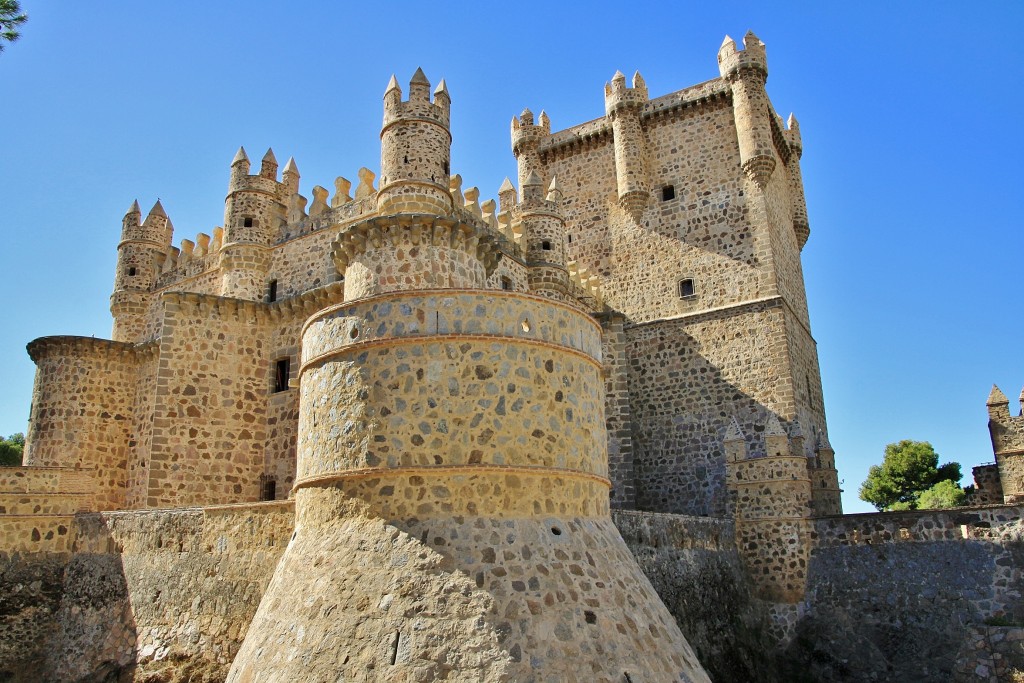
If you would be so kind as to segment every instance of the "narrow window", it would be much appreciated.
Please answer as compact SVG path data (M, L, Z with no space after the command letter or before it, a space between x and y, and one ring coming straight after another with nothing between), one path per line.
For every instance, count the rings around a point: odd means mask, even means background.
M272 501L276 499L276 481L272 476L263 475L262 479L261 494L260 501Z
M277 288L278 282L276 279L270 281L268 285L268 302L275 302L277 299Z
M249 217L247 217L243 219L243 227L253 227L253 218Z
M694 280L691 278L685 278L679 281L679 294L680 298L689 298L695 296L695 289Z
M277 360L275 363L275 373L274 392L280 392L287 391L290 375L290 359L286 357Z
M446 159L443 163L443 168L444 172L446 175L450 175L450 170L449 163Z
M667 201L671 200L675 198L675 190L673 185L667 185L662 188L662 200Z
M501 286L502 290L509 291L512 289L512 282L510 278L503 276L501 279Z
M546 240L544 240L541 245L543 250L551 250L551 242Z
M571 245L572 241L572 236L573 235L569 234L567 236L567 240Z
M136 267L130 267L128 271L128 275L130 276L134 276L136 275L137 271Z

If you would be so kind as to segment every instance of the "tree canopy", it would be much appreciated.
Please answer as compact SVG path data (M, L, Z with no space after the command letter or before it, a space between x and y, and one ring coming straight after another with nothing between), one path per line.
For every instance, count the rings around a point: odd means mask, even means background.
M931 507L950 507L963 502L963 492L959 485L961 474L959 463L949 462L939 466L939 456L930 443L906 440L886 445L883 464L870 467L867 479L861 485L859 495L861 499L872 504L880 511L918 509L924 501ZM929 491L943 482L949 482L936 490ZM960 496L956 497L951 488L961 491ZM922 502L924 492L930 493ZM939 505L944 502L951 502L951 505Z
M20 3L18 0L0 0L0 53L4 48L4 41L13 42L17 40L20 36L20 32L16 29L28 19L27 14L21 12Z
M21 433L16 433L5 439L0 438L0 466L20 466L22 463L22 459L24 443L24 435Z

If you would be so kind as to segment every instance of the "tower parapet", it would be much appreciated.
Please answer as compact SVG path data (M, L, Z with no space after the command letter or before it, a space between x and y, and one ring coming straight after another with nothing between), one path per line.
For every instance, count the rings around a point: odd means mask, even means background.
M517 161L519 186L522 189L530 175L536 173L541 179L542 184L544 170L539 157L539 148L541 144L551 133L551 124L546 112L541 111L538 122L534 123L534 115L530 109L525 108L518 117L513 117L511 123L511 136L513 153Z
M641 111L649 99L646 85L638 70L633 76L631 88L626 86L626 80L621 71L617 71L611 81L605 85L605 107L607 117L611 120L614 140L615 166L619 205L638 222L649 200L648 181L644 162L645 148L640 119Z
M560 208L562 193L555 177L545 194L540 176L534 172L526 180L522 187L522 200L515 208L514 212L523 226L527 264L529 268L528 279L530 290L549 298L564 301L571 300L565 248L566 235L565 220Z
M439 83L432 103L430 97L430 85L421 68L417 70L410 82L409 100L401 101L402 93L393 75L384 96L384 118L381 133L381 169L380 186L377 196L378 214L385 215L399 213L418 213L448 216L452 211L452 202L449 190L451 133L449 129L451 99L444 80Z
M752 31L748 31L743 40L744 50L737 50L736 42L727 35L719 51L718 58L720 74L730 85L732 91L734 116L739 145L741 166L745 174L760 187L764 188L776 165L771 132L771 113L765 87L768 72L765 46Z

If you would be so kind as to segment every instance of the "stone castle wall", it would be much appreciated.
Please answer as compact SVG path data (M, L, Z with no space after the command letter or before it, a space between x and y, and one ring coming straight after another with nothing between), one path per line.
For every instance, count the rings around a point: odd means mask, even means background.
M940 683L950 680L959 648L972 639L972 629L992 617L1019 623L1024 617L1024 606L1020 593L1024 563L1024 525L1021 506L1002 506L989 508L854 515L821 518L813 522L804 615L788 654L796 667L805 667L815 681L849 681L906 680Z

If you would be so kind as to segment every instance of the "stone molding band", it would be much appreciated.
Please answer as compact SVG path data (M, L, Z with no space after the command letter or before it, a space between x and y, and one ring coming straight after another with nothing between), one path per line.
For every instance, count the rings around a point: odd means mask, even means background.
M589 362L600 371L604 368L601 362L585 352L568 346L541 340L497 334L470 334L454 332L450 334L432 334L385 338L348 344L306 360L301 364L298 375L300 380L306 371L336 357L351 353L384 346L394 346L435 342L480 341L488 342L499 341L511 342L547 348L571 354Z
M512 474L530 476L543 476L590 480L610 489L612 484L608 478L595 474L579 470L541 466L512 466L473 464L453 466L409 466L389 468L364 468L317 475L297 479L293 485L294 490L338 482L359 480L378 477L413 476L437 476L487 474Z

